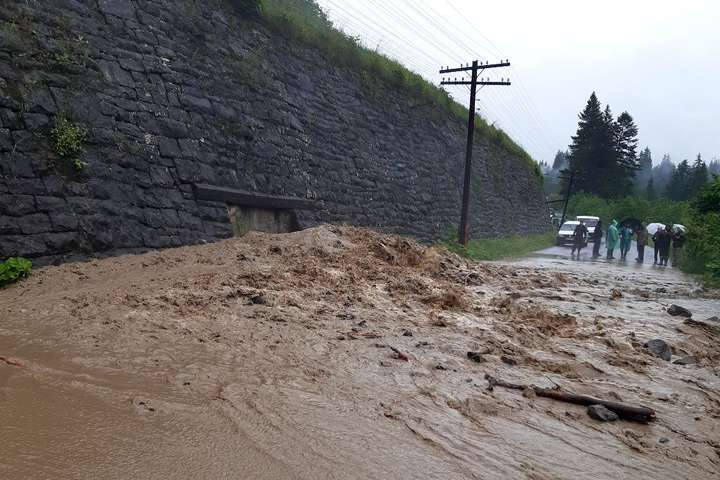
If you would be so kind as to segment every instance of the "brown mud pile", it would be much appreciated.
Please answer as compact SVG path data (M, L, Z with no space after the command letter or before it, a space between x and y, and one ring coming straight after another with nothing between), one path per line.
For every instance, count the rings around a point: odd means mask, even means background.
M512 264L478 264L406 239L347 227L322 227L285 235L256 234L215 244L41 269L23 283L0 292L0 478L311 478L529 478L533 479L660 478L719 478L720 469L720 336L664 312L669 303L682 303L700 320L718 314L720 303L699 293L691 281L672 272L630 271L564 262L534 261ZM485 373L513 382L549 387L655 408L658 420L647 425L626 422L600 423L586 416L585 408L503 389L486 390ZM642 344L655 337L670 343L675 359L691 355L698 363L680 366L649 355Z

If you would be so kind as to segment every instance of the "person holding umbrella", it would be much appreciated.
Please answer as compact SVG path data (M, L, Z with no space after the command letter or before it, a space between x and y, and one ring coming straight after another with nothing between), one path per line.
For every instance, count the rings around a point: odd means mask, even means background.
M660 259L660 265L667 266L670 252L670 246L672 239L672 235L671 226L667 225L664 230L659 230L656 235L657 237L656 244L658 248Z
M617 226L618 224L617 220L614 219L608 229L607 236L607 259L614 259L613 253L619 239L619 234Z
M658 239L663 230L665 226L662 224L657 223L653 223L647 226L647 230L650 232L654 232L652 238L654 246L654 265L658 264L659 248Z

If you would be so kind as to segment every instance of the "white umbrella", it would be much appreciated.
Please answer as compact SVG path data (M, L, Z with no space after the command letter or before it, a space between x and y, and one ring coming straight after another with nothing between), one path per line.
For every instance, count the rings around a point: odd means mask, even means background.
M684 225L678 224L673 224L672 229L674 231L680 231L684 233L686 233L687 229Z
M665 225L661 223L650 223L652 224L648 224L646 228L649 233L652 234L657 233L655 232L659 229L658 228L663 230L665 229Z

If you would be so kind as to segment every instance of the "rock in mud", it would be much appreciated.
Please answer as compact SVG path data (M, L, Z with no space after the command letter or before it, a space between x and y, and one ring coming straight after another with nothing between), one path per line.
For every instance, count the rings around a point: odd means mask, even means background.
M672 354L670 346L664 341L660 339L654 339L644 344L644 348L648 350L649 353L666 361L670 361Z
M413 336L413 332L409 330L404 330L402 335L407 337L411 337Z
M258 305L265 304L266 302L266 298L261 294L255 294L250 299L252 303Z
M618 420L618 415L614 412L608 409L604 406L599 404L595 404L588 407L587 412L590 417L596 420L603 422L610 422Z
M693 356L685 356L675 360L671 363L681 365L690 365L697 364L697 358Z
M687 309L681 306L674 304L667 309L667 313L673 316L681 316L689 318L692 317L692 313Z
M517 360L513 357L506 355L502 355L501 357L501 361L506 364L512 366L517 365Z
M694 320L690 318L685 319L684 323L691 326L695 327L702 328L711 333L716 335L720 335L720 318L716 317L711 317L705 320Z
M482 363L486 361L480 352L472 351L468 351L467 354L468 359L478 363Z

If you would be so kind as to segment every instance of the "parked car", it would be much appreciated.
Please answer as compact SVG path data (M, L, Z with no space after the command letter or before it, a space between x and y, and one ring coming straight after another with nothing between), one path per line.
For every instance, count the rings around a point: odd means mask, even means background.
M594 241L594 236L595 228L600 219L599 217L595 216L577 216L576 219L578 222L583 221L588 230L588 237L590 241Z
M557 234L556 241L557 246L570 245L574 244L574 233L575 229L580 222L578 221L566 221L560 228ZM587 240L584 245L587 246Z

